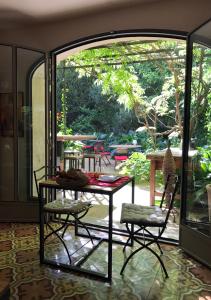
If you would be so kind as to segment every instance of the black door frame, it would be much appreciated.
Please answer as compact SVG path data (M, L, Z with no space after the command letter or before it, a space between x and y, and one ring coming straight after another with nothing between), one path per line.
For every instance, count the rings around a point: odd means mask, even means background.
M187 210L186 199L188 182L188 178L187 174L188 170L188 161L189 139L189 135L190 127L189 129L191 114L190 116L191 98L191 91L192 73L193 51L193 43L197 43L205 46L211 49L211 41L198 36L195 33L201 28L210 22L211 22L211 19L209 19L189 34L187 38L186 65L185 93L184 110L184 122L183 145L183 153L182 172L181 201L180 230L180 247L186 252L209 267L211 267L211 258L210 254L211 244L211 237L203 234L193 229L187 224L186 219L186 214Z

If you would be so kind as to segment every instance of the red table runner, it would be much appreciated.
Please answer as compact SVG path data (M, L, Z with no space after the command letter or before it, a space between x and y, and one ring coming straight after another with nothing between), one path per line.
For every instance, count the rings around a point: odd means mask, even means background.
M111 182L103 182L98 180L98 175L95 173L86 173L86 174L89 178L89 183L90 185L94 185L108 187L114 187L118 186L127 181L130 177L128 176L123 176L116 180L117 181Z

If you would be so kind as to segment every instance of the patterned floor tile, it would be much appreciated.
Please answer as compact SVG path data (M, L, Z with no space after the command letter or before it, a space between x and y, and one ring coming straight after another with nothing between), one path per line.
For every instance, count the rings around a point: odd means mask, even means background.
M7 240L5 241L1 241L0 244L0 252L8 251L12 249L12 241L11 240Z
M58 269L51 268L45 265L40 265L39 260L39 238L38 234L39 230L35 224L4 224L0 224L0 228L3 232L7 232L7 235L2 235L0 242L0 280L6 280L10 283L11 295L10 300L40 300L44 299L55 300L111 300L115 299L128 300L211 300L211 270L203 266L189 257L181 250L177 247L166 245L162 245L164 253L162 257L164 261L170 277L166 279L157 260L150 252L145 249L138 254L131 260L126 269L123 276L119 275L125 256L122 251L122 246L114 244L113 249L113 276L112 285L99 281L90 279L88 276L80 276L70 272L64 272ZM84 264L85 268L106 271L107 255L107 244L103 243L90 257ZM49 239L47 248L49 248L46 255L50 255L58 259L67 260L67 255L59 242L55 239ZM71 234L71 227L64 236L69 246L73 250L80 246L86 239L72 239ZM130 254L131 250L129 246L126 252L126 256Z

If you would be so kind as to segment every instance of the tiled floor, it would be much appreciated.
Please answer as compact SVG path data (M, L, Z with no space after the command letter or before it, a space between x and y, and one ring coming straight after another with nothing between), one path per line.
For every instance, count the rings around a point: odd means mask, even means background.
M101 300L122 299L133 300L137 299L148 300L164 299L169 300L211 300L211 271L195 261L182 252L179 248L167 245L163 245L164 254L163 258L169 273L169 279L165 279L162 272L159 264L149 251L145 250L134 257L127 267L123 277L119 274L124 258L122 251L122 247L114 244L113 249L113 280L111 285L85 277L77 276L72 273L54 269L39 264L39 242L38 227L34 224L0 224L0 281L4 279L10 281L11 295L10 299L31 300L52 299L56 300L81 299L91 300L94 299ZM102 268L106 259L106 254L107 247L102 246L86 263L86 268ZM64 252L54 240L48 243L49 252L54 257L56 255L65 258ZM70 236L71 228L67 233L65 238L71 246L73 241ZM77 245L83 240L78 240L76 244Z

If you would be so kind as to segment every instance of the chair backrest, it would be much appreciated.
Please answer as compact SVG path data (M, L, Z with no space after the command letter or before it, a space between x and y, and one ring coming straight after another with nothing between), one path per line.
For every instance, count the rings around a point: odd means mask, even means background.
M81 167L82 161L82 157L76 156L72 156L67 157L64 157L64 170L67 171L69 169L80 169ZM68 169L67 167L68 164Z
M35 183L36 187L37 195L39 195L39 182L50 177L58 175L56 174L61 171L61 170L60 166L52 167L44 166L40 167L40 168L33 171L34 175Z
M101 152L104 152L104 144L101 140L101 142L97 142L97 140L94 145L94 152L97 154Z
M162 209L163 205L167 191L168 191L169 195L170 195L170 199L169 204L167 208L167 211L165 223L169 222L168 221L169 216L173 207L174 202L176 194L177 193L180 181L180 177L175 174L172 174L167 176L167 179L165 184L163 193L160 205L160 209L161 207Z

